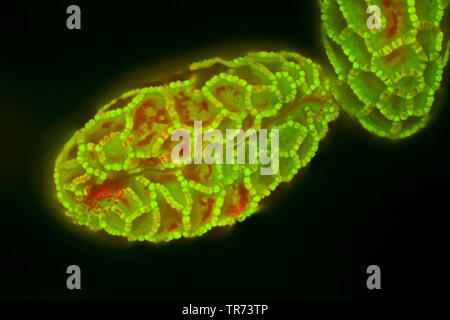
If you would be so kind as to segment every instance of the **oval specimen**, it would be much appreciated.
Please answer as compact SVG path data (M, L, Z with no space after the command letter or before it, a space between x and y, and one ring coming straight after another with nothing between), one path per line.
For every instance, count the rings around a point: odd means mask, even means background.
M95 230L101 230L133 240L145 240L156 242L202 235L213 227L231 225L246 218L258 210L262 199L267 197L283 182L289 182L315 155L319 142L326 134L329 123L339 115L331 93L329 81L320 67L309 59L292 52L256 52L231 60L216 58L194 63L174 81L129 91L107 104L68 141L56 160L54 175L57 198L73 222ZM260 169L265 166L258 160L256 164L214 164L176 163L171 160L171 151L178 142L171 139L172 133L181 128L193 133L195 121L202 121L203 132L214 127L225 133L225 129L267 129L270 146L271 129L279 129L279 169L274 175L262 175ZM247 151L250 143L246 139L245 145Z

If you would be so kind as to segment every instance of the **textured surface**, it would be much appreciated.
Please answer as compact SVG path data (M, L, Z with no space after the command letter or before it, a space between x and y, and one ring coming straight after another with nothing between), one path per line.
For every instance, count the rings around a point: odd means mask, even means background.
M324 47L338 77L338 81L333 87L333 94L344 110L354 117L368 130L376 135L395 139L410 136L426 125L438 89L442 80L443 70L449 58L448 26L443 23L444 10L449 3L445 0L376 0L372 1L356 0L320 0L324 35ZM366 11L369 5L377 5L381 10L380 29L369 29L366 22L370 16Z
M74 222L88 227L93 230L104 230L110 234L124 236L130 240L167 241L178 238L198 236L216 226L231 225L244 219L259 209L262 199L267 197L281 182L289 182L300 169L307 165L316 152L319 142L327 134L328 124L339 115L331 94L329 81L319 66L295 53L284 52L278 53L258 52L228 61L216 58L192 64L187 71L174 76L178 79L161 85L136 89L124 94L99 110L96 115L74 134L57 157L54 175L56 194L66 213ZM203 132L210 128L224 129L279 129L279 171L274 175L260 175L261 164L175 164L171 159L171 151L176 142L171 142L171 135L177 128L193 132L194 121L203 121Z

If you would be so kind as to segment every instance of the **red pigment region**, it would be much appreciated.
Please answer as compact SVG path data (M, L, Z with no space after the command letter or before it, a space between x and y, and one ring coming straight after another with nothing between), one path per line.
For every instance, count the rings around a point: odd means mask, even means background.
M162 163L160 162L162 161L158 158L153 157L153 158L142 159L141 162L143 165L147 164L151 165L158 164Z
M94 186L88 189L87 194L86 200L88 204L90 210L94 208L99 201L111 201L115 202L121 199L125 192L124 190L117 181L108 181L102 184Z
M154 136L153 132L152 134L150 134L145 138L144 139L139 141L137 144L140 148L141 147L150 143L153 136Z
M170 206L166 200L163 200L164 206L163 204L160 208L161 212L161 217L163 217L168 220L167 223L168 223L167 232L170 233L180 229L181 225L181 217L178 212L178 211L174 209Z
M208 106L206 101L205 100L201 102L201 111L209 111Z
M151 134L152 128L155 123L164 124L168 124L169 120L167 115L167 111L164 109L158 109L155 116L148 116L147 110L155 110L156 108L155 101L151 99L146 99L141 105L135 112L133 130L138 131L143 124L146 123L148 128L145 128L149 133L146 137L137 143L138 146L142 146L146 145L150 143L153 136L154 136L154 132Z
M113 122L114 121L107 121L102 124L102 128L109 128Z
M135 130L139 128L147 119L146 113L146 109L155 107L155 102L150 99L146 99L142 104L136 111L135 113L133 130Z
M194 125L194 121L193 120L189 118L189 111L186 105L186 104L190 99L182 92L180 92L178 96L175 97L175 107L181 118L183 118L188 125L192 126Z
M167 111L164 109L158 109L153 99L146 99L141 105L135 112L134 123L133 129L135 130L139 128L142 124L147 123L149 128L151 128L153 123L162 123L166 124L170 122L167 116ZM154 110L157 109L157 115L148 117L147 110Z
M407 55L404 49L405 48L400 48L396 50L395 50L391 53L385 57L385 61L388 65L392 66L405 63L408 59Z
M196 181L203 184L208 184L210 181L211 175L213 170L212 165L198 165L192 164L184 167L183 172L186 179Z
M203 196L199 195L199 204L206 208L201 219L201 224L205 224L209 219L211 217L213 208L215 203L215 199L211 198L207 198L206 201Z
M169 227L167 231L169 233L170 233L176 230L178 227L177 223L172 223Z
M236 217L242 213L246 208L248 203L248 191L244 186L243 184L240 184L238 191L239 195L239 200L237 204L235 205L230 205L228 209L228 211L232 217Z
M393 1L389 0L383 0L382 5L386 12L387 16L387 24L386 38L390 39L391 38L396 34L399 28L399 16L400 8L398 3L394 5Z
M176 96L174 97L175 103L175 108L183 122L190 126L194 126L194 119L190 118L191 113L201 112L205 112L209 113L210 109L206 100L199 102L193 101L182 92L181 92ZM208 126L211 121L203 119L203 124Z

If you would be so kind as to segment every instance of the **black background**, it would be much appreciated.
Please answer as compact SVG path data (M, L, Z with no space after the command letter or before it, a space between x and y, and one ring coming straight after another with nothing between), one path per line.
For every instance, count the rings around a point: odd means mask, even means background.
M397 142L389 142L373 137L343 115L335 123L310 165L285 191L273 207L237 225L224 235L210 235L188 242L179 241L157 246L116 240L106 244L67 225L53 214L50 202L56 202L48 194L51 183L51 166L62 143L102 105L122 92L111 90L110 83L120 83L117 87L127 87L120 80L130 71L174 55L181 56L188 52L222 46L224 41L230 46L238 40L248 45L266 43L267 50L294 48L324 65L326 61L320 40L319 11L315 1L247 1L128 1L123 2L57 1L43 3L18 1L1 6L0 76L1 132L2 142L0 243L0 297L11 299L104 299L127 298L150 299L320 299L434 297L449 297L448 261L449 227L447 216L450 153L448 148L450 112L449 97L442 89L435 117L428 127L412 138ZM82 272L82 291L69 291L66 287L66 267L72 264L80 265ZM366 267L372 264L380 265L382 272L382 291L369 291L366 287ZM80 5L82 14L82 30L72 31L66 29L66 7L71 4ZM269 41L279 42L278 47L269 46Z

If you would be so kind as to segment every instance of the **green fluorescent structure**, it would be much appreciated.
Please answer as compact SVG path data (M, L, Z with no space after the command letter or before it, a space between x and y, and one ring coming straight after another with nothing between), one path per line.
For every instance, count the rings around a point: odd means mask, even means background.
M215 58L194 63L184 72L158 86L150 86L129 91L100 109L94 117L72 136L58 156L55 164L54 181L56 195L65 212L74 222L95 231L101 230L132 240L159 242L186 237L197 237L217 226L228 226L245 219L260 209L262 202L283 182L289 182L315 155L320 141L326 136L329 123L337 118L340 106L373 134L391 139L408 137L426 125L449 55L448 31L443 24L444 9L449 5L447 0L321 0L324 47L337 76L330 76L318 65L296 53L288 52L256 52L230 60ZM279 130L279 146L269 151L279 155L279 170L274 175L261 175L262 164L198 164L172 161L171 153L178 141L171 141L172 133L181 128L195 136L195 124L202 121L203 133L213 128L224 132L228 129ZM366 9L375 4L380 10L380 29L370 29L367 22L370 17ZM245 140L245 150L249 150L249 140ZM267 145L271 145L272 137L269 133ZM202 144L201 149L204 154L207 146ZM238 149L234 139L233 150Z
M231 225L248 217L259 209L261 200L272 193L280 183L290 181L315 155L319 142L326 134L329 122L337 118L338 111L331 93L329 80L318 65L296 53L284 52L279 53L257 52L229 61L217 58L191 64L185 78L159 86L131 90L105 106L70 139L56 160L54 176L57 197L73 221L94 230L102 229L111 234L126 237L130 240L167 241L178 238L199 236L216 226ZM280 140L279 149L270 151L279 153L279 171L273 175L260 175L261 164L175 164L171 159L171 151L178 142L171 141L171 134L179 128L194 133L194 121L202 121L203 131L215 128L221 130L241 128L245 131L249 129L278 129ZM250 142L246 139L246 151Z
M439 87L443 76L443 70L449 58L448 30L443 24L444 11L449 1L441 0L320 0L324 35L324 44L328 57L336 72L338 79L333 86L333 93L338 104L353 117L357 119L368 131L379 136L394 139L408 137L426 125L433 104L436 91ZM367 22L371 16L366 12L370 5L376 5L380 10L380 29L374 28L370 29Z

